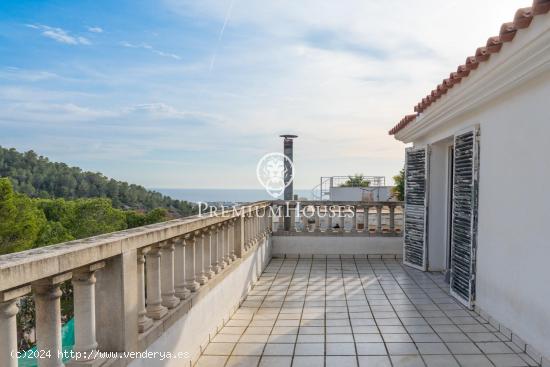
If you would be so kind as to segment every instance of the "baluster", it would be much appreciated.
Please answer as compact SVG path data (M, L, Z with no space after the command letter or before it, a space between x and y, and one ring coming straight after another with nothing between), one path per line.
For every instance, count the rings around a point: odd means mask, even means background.
M296 230L295 226L296 218L296 209L295 207L291 207L290 209L289 207L290 223L290 232L295 232Z
M150 328L153 324L152 319L147 316L145 293L145 257L146 253L150 251L150 247L140 248L137 258L138 268L137 267L138 275L138 290L138 332L142 333Z
M368 233L370 233L369 224L369 214L370 206L366 205L364 209L364 231Z
M208 279L212 279L215 275L215 273L212 264L213 264L214 250L213 251L212 230L216 231L210 227L203 231L203 237L204 255L203 253L204 259L204 274Z
M175 286L175 296L182 300L186 299L190 297L190 290L186 288L186 257L184 239L180 237L174 240L175 250L174 256Z
M306 215L306 211L307 207L305 206L304 206L301 212L300 218L302 225L302 232L309 232L309 226L308 219Z
M74 303L74 334L75 342L73 350L81 353L81 358L71 360L68 366L77 366L83 364L87 366L95 366L101 363L101 359L94 359L95 351L98 346L96 338L95 288L96 281L95 272L105 266L105 262L101 262L76 270L72 279Z
M224 222L222 227L223 229L223 236L224 240L223 242L224 246L223 251L224 260L228 266L232 261L231 252L230 229L230 223L231 222L228 221Z
M382 205L376 205L377 217L377 223L376 232L379 234L383 233L382 232Z
M320 207L318 206L314 206L314 210L315 210L314 214L314 218L315 222L314 223L314 227L313 232L321 232L320 215Z
M221 251L220 246L220 242L218 236L218 232L216 226L211 226L210 229L210 239L212 243L216 243L213 245L214 259L214 263L213 270L216 274L220 273L222 269L220 261L220 255Z
M235 228L237 224L236 224L238 219L233 217L230 221L230 235L231 253L231 257L233 261L237 260L238 257L236 251L236 247Z
M345 208L341 206L340 206L338 211L339 219L339 228L340 226L339 232L345 233Z
M197 281L197 270L196 263L197 265L196 248L196 237L192 234L187 234L184 238L184 246L186 253L185 259L186 261L186 269L187 288L192 292L196 292L200 287L200 285Z
M395 205L391 204L389 207L389 217L390 215L389 222L390 220L389 229L390 233L395 233Z
M351 231L349 232L356 233L357 233L357 215L358 213L357 208L356 206L352 206L351 208L350 206L350 215L352 215L352 219L351 217L352 222Z
M161 251L159 245L154 245L146 255L147 294L146 301L147 316L154 320L158 320L165 316L167 312L167 308L162 304L161 281Z
M18 365L17 355L15 354L18 350L18 341L16 317L19 310L17 303L18 298L30 292L31 290L30 286L25 286L6 292L0 292L0 366L13 367L17 367Z
M333 211L331 210L332 206L326 206L325 209L325 215L327 219L327 225L326 232L333 232L334 230L332 226L333 226Z
M62 359L61 320L60 300L62 293L60 289L60 283L71 278L71 273L67 273L50 278L41 280L33 283L32 287L34 295L36 319L36 332L37 350L51 353L49 358L42 358L38 360L40 367L60 367L64 366Z
M197 256L199 263L200 269L198 269L200 272L197 280L202 286L208 282L208 276L206 270L206 266L207 262L205 250L206 245L205 230L199 231L199 236L200 249Z
M225 269L227 267L228 263L224 260L225 244L224 231L223 224L218 224L217 227L217 239L220 244L219 262L221 269Z
M161 250L161 285L162 305L170 309L174 308L180 302L179 298L175 296L174 269L174 253L175 247L173 241L165 241L160 244Z

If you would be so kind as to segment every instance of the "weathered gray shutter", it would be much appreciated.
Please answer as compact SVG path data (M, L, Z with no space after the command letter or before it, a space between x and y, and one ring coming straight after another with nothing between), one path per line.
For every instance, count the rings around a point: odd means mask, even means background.
M450 288L451 294L468 307L472 307L475 297L475 272L477 229L478 183L479 151L479 131L476 127L455 135L454 141L454 170L451 245L451 277Z
M404 230L403 263L412 267L426 271L427 265L427 223L428 185L429 161L429 148L410 148L406 150L405 175L405 223Z

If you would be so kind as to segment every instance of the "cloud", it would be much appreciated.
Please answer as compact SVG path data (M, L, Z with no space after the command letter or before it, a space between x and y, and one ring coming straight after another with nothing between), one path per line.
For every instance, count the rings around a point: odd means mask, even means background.
M103 31L104 30L100 27L95 26L93 27L89 27L87 28L89 32L96 33L102 33Z
M180 60L181 58L180 56L172 53L169 53L158 50L152 46L148 44L144 43L138 44L133 44L126 41L120 42L123 47L140 49L144 49L149 51L160 56L167 57L177 60Z
M49 80L59 78L61 77L58 74L47 71L35 70L26 70L15 67L7 67L4 69L0 69L0 79L3 79L17 81L22 81L35 82Z
M86 38L81 36L73 36L67 31L60 28L47 26L48 25L34 24L26 24L27 27L41 31L41 34L45 37L52 39L60 43L71 45L91 45L90 41Z

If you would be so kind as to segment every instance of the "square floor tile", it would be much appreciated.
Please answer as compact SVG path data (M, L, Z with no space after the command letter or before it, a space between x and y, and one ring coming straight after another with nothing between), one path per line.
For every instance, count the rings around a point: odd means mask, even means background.
M199 359L195 365L195 367L216 367L223 366L228 358L227 356L208 356L204 355L199 358Z
M292 367L310 367L323 366L324 364L324 356L294 356L293 361Z
M261 356L265 345L264 343L237 343L234 350L233 351L232 355L247 356Z
M260 359L260 357L240 356L231 356L228 360L226 366L224 367L255 367L257 366Z
M452 355L424 355L422 356L427 366L428 367L459 367L459 365L455 359Z
M487 357L493 362L496 367L519 367L528 366L528 364L524 361L516 354L488 354Z
M477 345L485 354L496 354L509 353L513 353L513 352L505 343L501 342L478 342Z
M359 363L359 367L391 367L390 359L386 356L360 356L358 357Z
M416 343L418 349L420 353L420 354L427 355L432 355L436 354L439 355L450 354L450 352L444 343Z
M326 367L356 367L357 365L357 358L354 356L327 356L326 359Z
M205 355L211 355L226 356L230 355L235 345L235 343L210 343L206 348L204 352Z
M292 362L292 357L274 356L263 356L260 361L259 367L290 367Z
M294 344L266 344L263 354L264 355L284 356L289 355L293 355L294 349Z
M447 343L447 346L453 354L482 354L482 352L476 347L474 343L467 342L463 343L457 343L453 342L451 343Z
M386 343L386 346L390 355L409 355L418 354L418 351L414 343Z
M270 343L295 343L296 341L296 335L294 334L289 334L291 335L285 334L273 334L269 336L268 341Z
M400 355L398 356L391 356L391 359L394 367L424 367L425 365L421 358L419 356L415 355Z
M354 355L356 354L355 347L354 343L328 343L327 341L326 346L326 354L329 355L343 356L344 355Z
M384 343L356 343L357 353L359 355L382 355L380 356L387 355L387 353L386 348Z
M297 343L295 349L295 355L324 355L325 348L323 343Z
M399 342L408 343L412 342L412 341L411 337L407 334L382 334L384 341L387 343Z
M455 355L455 357L458 361L461 367L492 367L493 365L488 358L483 355Z

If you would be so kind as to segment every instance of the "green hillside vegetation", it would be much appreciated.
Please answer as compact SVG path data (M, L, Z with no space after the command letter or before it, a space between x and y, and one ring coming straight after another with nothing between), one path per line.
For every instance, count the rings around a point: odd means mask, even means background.
M113 208L147 211L159 208L165 208L173 216L187 216L196 213L196 206L186 201L175 200L158 192L148 190L141 186L110 179L100 173L86 172L77 167L70 167L63 163L51 162L45 157L39 156L32 150L24 153L20 153L14 149L7 149L0 146L0 177L9 177L16 192L28 195L33 198L53 199L58 198L68 199L97 198L110 198Z
M157 208L145 213L132 210L125 210L114 208L110 200L106 198L91 198L71 200L59 199L33 199L24 194L14 192L11 181L7 178L0 178L0 254L4 254L97 235L169 220L167 209Z

